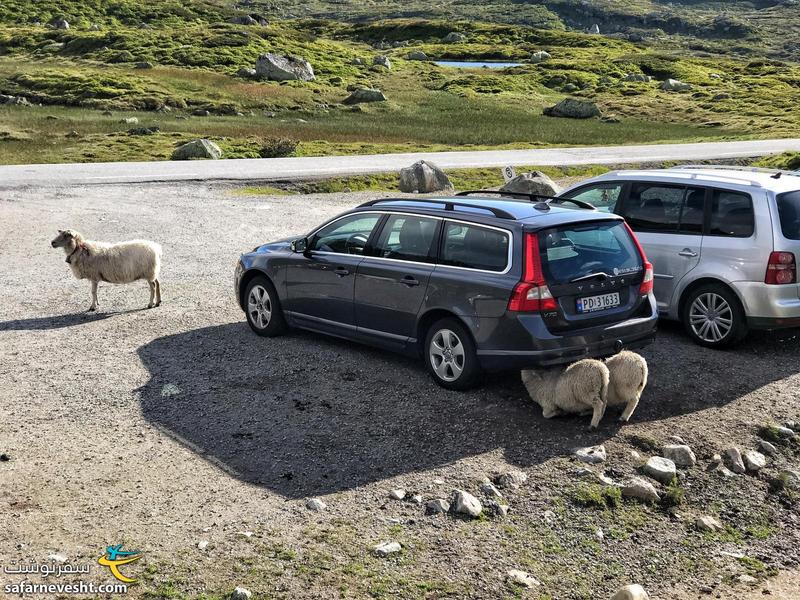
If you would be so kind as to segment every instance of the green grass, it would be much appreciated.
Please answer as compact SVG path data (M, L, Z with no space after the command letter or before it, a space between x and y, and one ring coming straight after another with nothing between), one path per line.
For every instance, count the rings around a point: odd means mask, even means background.
M605 509L617 507L621 502L622 497L620 488L612 486L603 486L596 484L581 485L573 491L572 498L574 502L580 506Z

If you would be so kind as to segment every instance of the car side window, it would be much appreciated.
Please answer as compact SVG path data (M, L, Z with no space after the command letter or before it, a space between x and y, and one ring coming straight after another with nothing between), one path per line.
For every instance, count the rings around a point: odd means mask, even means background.
M379 236L372 254L377 257L418 262L432 262L435 237L437 229L438 220L419 216L398 214L389 216Z
M632 185L630 194L625 203L623 215L634 231L673 233L692 233L701 234L703 230L705 198L705 190L698 188L690 188L654 183L636 183Z
M368 240L375 226L382 215L375 213L370 214L355 214L344 217L333 222L319 230L313 237L310 247L310 251L317 251L359 255L363 254Z
M438 263L445 265L499 272L503 272L508 265L508 255L510 238L509 234L497 230L470 224L451 222L445 222L442 252Z
M564 196L569 198L583 201L589 203L602 212L611 213L615 211L617 203L621 194L623 183L610 182L590 186L580 189Z
M751 237L754 232L754 216L752 198L748 194L723 190L714 190L712 201L711 221L709 234L717 236L738 237Z

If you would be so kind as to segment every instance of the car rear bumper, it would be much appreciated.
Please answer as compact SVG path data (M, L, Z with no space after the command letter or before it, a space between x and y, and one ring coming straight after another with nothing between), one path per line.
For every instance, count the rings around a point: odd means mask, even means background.
M758 282L736 282L735 286L743 303L749 326L756 329L771 329L785 327L795 327L800 325L800 287L796 285L769 285Z
M489 328L505 338L504 345L497 347L492 346L492 335L483 340L479 330L476 341L477 353L482 367L489 371L519 369L571 363L584 358L599 358L612 355L623 349L635 349L648 345L655 340L658 317L654 300L651 299L651 316L631 318L625 321L561 335L550 333L540 316L535 314L523 315L508 315L497 320L506 322ZM517 335L510 336L509 328L515 328Z

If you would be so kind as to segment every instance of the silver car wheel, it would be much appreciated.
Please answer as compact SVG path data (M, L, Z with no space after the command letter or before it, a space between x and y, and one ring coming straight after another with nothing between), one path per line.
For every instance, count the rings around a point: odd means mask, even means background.
M433 335L429 349L429 359L434 370L439 378L447 382L455 382L461 375L465 366L465 350L460 338L450 329L441 329Z
M697 337L706 342L717 343L724 339L730 332L733 326L733 312L730 305L721 295L711 292L700 294L692 303L689 314L689 322L692 330Z
M270 296L267 290L261 285L255 285L250 291L248 298L248 316L253 324L260 329L266 328L269 324L272 314L272 305Z

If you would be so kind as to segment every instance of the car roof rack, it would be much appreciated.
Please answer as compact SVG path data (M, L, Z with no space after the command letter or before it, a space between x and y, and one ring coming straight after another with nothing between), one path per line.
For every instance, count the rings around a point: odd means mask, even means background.
M474 194L492 194L514 198L520 198L529 200L531 202L535 202L534 207L542 211L550 210L550 204L561 204L567 202L574 204L580 208L588 210L596 210L596 207L587 202L575 199L522 192L515 192L500 190L468 190L459 192L455 196L466 196Z
M484 206L470 203L462 202L448 198L441 198L437 199L433 198L412 199L392 198L386 198L368 201L358 206L360 208L374 206L381 203L394 202L409 202L431 204L444 205L444 210L451 211L456 211L456 207L468 208L487 211L499 218L510 220L516 220L516 218L512 213L496 207ZM398 208L414 208L410 207L398 206Z
M748 173L759 173L772 175L774 179L778 179L784 175L800 177L800 171L795 171L787 169L781 169L747 166L723 165L709 165L690 164L676 166L669 170L709 170L738 171Z

